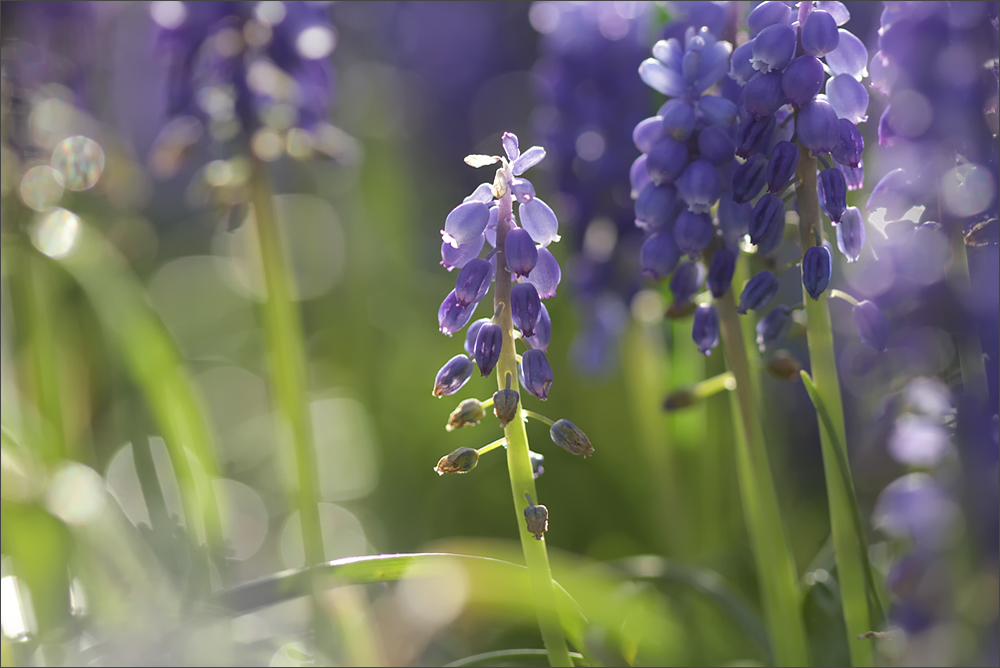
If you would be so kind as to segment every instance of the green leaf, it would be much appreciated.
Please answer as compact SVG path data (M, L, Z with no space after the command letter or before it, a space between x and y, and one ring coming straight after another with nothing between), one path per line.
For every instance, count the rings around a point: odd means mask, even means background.
M507 662L548 657L545 649L512 649L510 650L502 650L473 655L445 664L445 668L459 668L483 665L495 665L501 662ZM583 654L571 652L570 655L574 660L575 665L590 665L583 662Z

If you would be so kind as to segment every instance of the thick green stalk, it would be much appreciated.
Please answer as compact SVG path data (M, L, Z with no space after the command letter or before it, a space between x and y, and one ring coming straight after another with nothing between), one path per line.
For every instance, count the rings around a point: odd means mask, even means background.
M850 482L850 470L844 478L839 474L837 448L847 443L839 381L833 345L833 337L826 293L814 301L802 287L808 324L807 335L812 379L830 417L835 433L833 438L822 428L820 433L831 525L843 611L851 659L853 666L872 666L874 660L872 643L857 640L858 636L872 630L861 549L866 540L856 532L852 519L853 485L844 485ZM816 161L808 149L801 147L797 171L799 185L797 189L800 237L803 252L823 237L817 189ZM847 451L842 451L843 458L847 459Z
M538 500L529 453L529 447L522 413L523 403L519 402L516 416L505 428L508 468L519 534L533 592L540 629L551 666L573 666L559 617L547 552L544 539L538 540L528 531L523 512L528 505L524 494L530 494L532 499ZM495 309L504 305L497 321L503 332L503 343L497 367L498 389L505 389L507 376L511 377L511 387L524 394L519 385L510 297L512 278L507 268L503 249L512 221L512 197L508 188L500 203L496 245ZM512 176L509 166L504 165L505 180L508 184Z
M747 527L753 548L762 595L762 601L770 639L777 665L804 666L809 664L807 639L800 609L801 598L796 569L780 514L778 500L765 446L764 434L753 392L752 373L731 289L717 303L722 338L728 364L736 380L736 391L730 394L733 414L739 416L740 423L734 431L736 439L737 468Z

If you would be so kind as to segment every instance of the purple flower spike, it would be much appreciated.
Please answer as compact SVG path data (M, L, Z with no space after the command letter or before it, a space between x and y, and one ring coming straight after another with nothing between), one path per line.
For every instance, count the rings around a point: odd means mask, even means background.
M434 384L433 394L436 398L456 393L471 377L473 369L473 362L466 355L456 355L447 362L437 373Z
M456 281L455 295L459 303L464 306L476 304L483 299L488 291L492 282L494 274L493 268L489 261L476 257L463 267Z
M718 315L715 307L710 305L701 305L695 310L692 331L692 338L698 347L701 353L707 356L719 344L719 328Z
M445 223L445 228L442 234L444 241L457 248L462 244L469 243L484 233L490 216L489 209L485 203L476 201L470 201L459 205L448 214Z
M521 205L526 204L533 201L535 197L535 190L532 183L525 179L515 177L511 183L511 190L514 197Z
M764 254L769 253L778 247L784 235L785 221L784 202L774 194L766 193L758 201L753 210L748 230L751 242L757 246L757 252Z
M721 127L729 127L735 122L738 112L737 106L731 101L725 98L713 95L701 96L697 102L698 108L709 123Z
M550 387L554 379L554 375L545 355L541 350L531 349L524 352L519 367L522 385L532 394L542 401L547 400Z
M690 105L679 100L673 99L664 104L659 113L662 119L664 133L680 141L686 140L691 134L694 128L696 117L694 108Z
M832 152L832 156L839 165L857 169L861 164L864 145L863 137L854 123L846 119L842 118L838 121L840 129L840 141Z
M654 116L643 120L636 125L633 131L632 136L634 144L639 151L643 153L648 153L654 145L666 136L662 117L658 116Z
M523 338L532 348L546 352L551 338L551 321L547 309L542 303L538 321L535 326L535 332L533 336L527 336Z
M481 376L488 376L495 367L500 357L503 341L503 335L501 327L491 323L482 326L478 332L474 348L474 354L475 360L480 369Z
M538 252L531 235L525 230L520 227L509 231L505 240L504 253L508 270L516 276L527 276L537 264Z
M867 89L863 84L847 74L840 74L828 80L826 86L826 92L828 100L840 119L845 119L855 124L867 121L867 111L869 100Z
M698 213L707 213L718 199L720 194L720 185L718 173L714 165L706 160L697 160L690 163L677 182L677 189L680 196L687 204L690 211Z
M786 3L775 0L770 0L761 3L751 11L747 19L747 24L749 28L751 37L754 37L767 27L776 24L790 24L792 17L792 10Z
M640 265L644 276L657 280L673 272L681 258L681 253L676 244L671 230L663 230L653 234L645 240L640 251Z
M715 251L710 261L707 278L709 288L713 296L717 299L721 298L730 288L735 270L736 260L736 254L726 246Z
M770 160L767 166L767 182L769 191L776 194L785 188L794 175L799 158L799 148L791 142L784 141L776 144L772 151Z
M836 147L840 140L840 129L836 112L828 102L821 100L814 100L805 104L800 110L796 126L796 133L801 143L812 151L813 155L829 153Z
M698 151L701 157L715 165L722 165L731 161L734 156L735 147L731 132L727 131L716 125L709 125L699 131L697 139Z
M492 322L491 318L481 318L473 322L469 325L463 347L467 354L471 356L474 355L475 345L479 330L486 324Z
M859 338L865 344L879 352L886 352L890 330L890 324L876 304L868 300L858 303L853 310L853 314Z
M561 279L561 270L557 261L550 251L542 247L538 252L538 262L525 281L534 285L538 292L539 297L544 300L556 295L556 291Z
M745 159L752 155L765 152L770 142L776 126L776 118L772 115L768 115L762 118L757 118L751 115L741 121L737 134L737 146L736 155Z
M744 314L749 310L760 310L767 305L776 293L780 285L777 277L769 271L764 270L758 273L749 280L741 293L739 306L737 310L740 315Z
M463 305L458 299L454 290L449 293L439 308L438 318L440 331L450 337L468 323L475 309L478 304Z
M538 164L545 157L546 153L544 149L537 146L533 146L523 153L516 159L512 161L511 166L512 171L515 176L519 176L532 167Z
M823 87L824 71L822 62L813 56L805 55L794 59L782 73L782 90L787 100L796 107L801 107L813 99Z
M801 39L803 50L807 53L814 56L821 56L832 51L838 46L839 36L837 22L832 15L822 10L812 10L804 22L801 32Z
M758 349L762 352L779 344L787 334L793 323L788 306L779 305L758 322L756 329Z
M846 208L847 187L846 180L842 172L835 167L823 170L819 173L818 186L818 194L821 207L834 224L839 223Z
M513 286L511 290L511 304L513 323L521 332L523 336L529 337L534 335L534 330L540 314L541 304L538 292L534 285L530 283L520 283Z
M535 243L544 247L553 242L558 242L560 238L558 234L558 221L553 211L545 202L538 198L534 198L530 201L519 206L518 214L523 228L531 237Z
M802 262L802 281L809 296L814 300L818 300L829 284L832 272L832 257L829 249L822 245L809 247L804 254Z
M456 248L447 242L443 242L441 248L442 260L440 264L450 271L456 268L462 268L472 260L478 256L484 245L486 238L484 234L481 234L471 241L460 245Z
M705 266L700 262L685 262L678 267L670 281L670 289L674 296L674 303L678 305L687 304L701 288L706 276Z
M752 156L745 162L737 167L733 174L732 185L732 199L738 203L749 202L755 198L764 186L768 169L768 160L759 154Z
M651 230L672 225L678 212L678 198L677 189L672 185L657 185L649 182L640 192L635 205L636 226L642 229Z
M640 193L646 185L653 183L646 166L647 156L644 154L638 157L633 163L630 169L630 175L631 195L632 199L637 199Z
M648 172L654 183L660 184L667 183L673 183L683 172L688 162L688 153L684 144L670 137L666 137L654 145L647 155L647 160L646 164Z
M512 162L516 161L520 157L519 142L517 136L512 133L505 132L502 137L502 144L508 160Z
M684 211L678 217L674 226L674 239L680 252L685 253L694 258L700 255L710 244L714 235L714 229L710 215L706 213L697 213L690 211Z
M831 71L835 76L841 74L848 74L860 81L863 77L867 76L868 51L863 42L847 30L842 29L838 30L839 38L837 46L833 51L826 54L825 60Z
M789 25L782 23L776 23L763 29L754 39L753 56L750 61L753 68L764 74L785 68L794 56L796 44L796 33Z
M866 232L864 222L860 211L855 207L848 207L842 217L840 222L837 226L837 242L839 250L847 259L849 263L857 261L866 241Z
M759 118L774 114L785 102L785 95L782 84L783 74L779 71L772 71L752 79L744 88L741 100L742 107L749 113Z

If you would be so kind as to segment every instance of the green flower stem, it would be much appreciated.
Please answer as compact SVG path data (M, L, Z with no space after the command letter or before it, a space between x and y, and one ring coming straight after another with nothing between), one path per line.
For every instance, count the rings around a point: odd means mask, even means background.
M698 399L705 399L718 393L725 390L732 390L736 389L735 378L731 370L700 382L691 387L691 390Z
M525 417L534 419L542 422L550 426L550 427L554 425L554 421L550 419L543 415L536 412L524 409L523 413Z
M803 288L807 325L807 336L812 376L818 394L826 408L834 431L832 435L820 428L820 434L834 548L851 660L854 666L872 666L874 660L872 643L857 642L857 636L873 630L869 610L861 548L866 539L857 533L852 519L853 487L848 469L843 477L839 473L837 447L846 447L846 433L837 367L834 353L832 329L826 294L814 301ZM822 243L823 235L817 189L817 165L808 148L800 147L800 158L796 173L800 183L798 202L800 240L803 252L815 243ZM848 452L841 451L846 460Z
M858 300L849 294L840 290L834 289L830 291L830 298L839 298L849 303L853 306L858 306Z
M523 512L527 505L524 495L528 493L534 498L538 499L529 454L529 447L524 421L521 414L523 402L518 402L518 412L505 428L509 477L523 552L535 600L535 606L542 637L551 666L573 666L559 617L546 547L544 539L538 540L528 531ZM524 396L519 386L511 307L509 309L512 278L507 268L503 248L512 223L512 198L509 187L499 202L496 249L495 309L504 306L497 321L503 332L503 344L497 367L498 389L505 389L507 374L513 379L512 387ZM509 183L512 178L509 165L504 164L504 182Z
M502 437L476 450L480 456L500 447L506 445L506 437Z
M796 569L780 514L779 505L766 450L763 429L755 400L753 375L731 289L717 302L721 333L727 361L736 381L736 391L730 395L733 414L739 416L740 423L734 431L736 439L737 469L748 532L752 543L761 590L764 613L777 665L790 666L804 666L809 664L808 647L800 607L801 598Z
M982 345L978 335L974 328L961 330L957 335L958 350L964 391L982 401L988 400L988 391ZM951 221L951 261L948 267L947 280L953 291L963 297L970 294L971 288L965 239L961 226Z

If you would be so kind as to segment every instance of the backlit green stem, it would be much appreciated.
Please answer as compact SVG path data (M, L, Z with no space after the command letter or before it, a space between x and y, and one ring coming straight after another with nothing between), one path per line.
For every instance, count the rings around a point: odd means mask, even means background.
M851 659L853 666L871 666L874 660L872 643L857 640L858 636L873 630L869 610L861 547L865 542L864 536L859 536L852 521L853 487L848 469L843 477L838 472L838 454L833 448L846 447L846 434L830 317L826 293L814 301L803 288L807 324L807 335L812 379L826 409L834 430L833 439L824 428L820 433L832 533L843 611ZM797 176L800 182L798 202L800 241L803 252L823 239L817 188L817 162L808 149L800 146L800 158L797 169ZM843 450L842 455L846 460L847 452Z
M524 409L523 413L526 417L540 421L550 426L554 425L554 421L539 413L532 411Z
M957 342L964 392L982 401L988 400L988 391L982 345L976 329L968 327L957 333ZM971 291L971 286L965 240L961 226L951 221L951 258L947 275L948 282L953 291L961 297L967 297Z
M522 402L518 402L518 412L506 427L508 469L520 538L533 592L540 630L551 666L573 666L559 617L549 562L544 539L538 540L528 531L523 512L527 506L525 493L538 500L529 453L529 447L522 412ZM507 267L503 250L507 234L511 230L512 216L512 198L509 188L500 201L496 240L497 255L496 259L495 308L504 305L497 321L503 332L503 344L497 367L498 389L505 389L508 375L513 379L511 387L518 390L523 399L524 393L518 386L518 373L510 299L512 279ZM505 181L509 184L512 177L509 166L505 165Z

